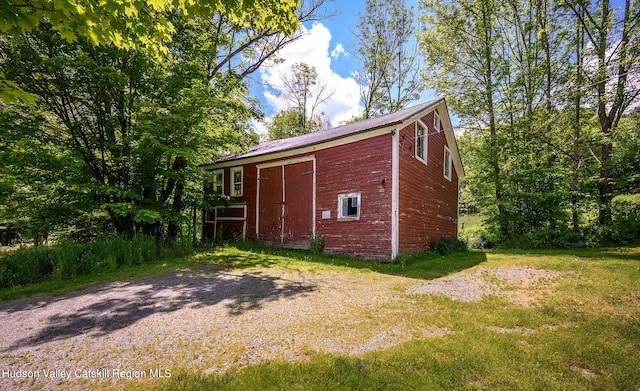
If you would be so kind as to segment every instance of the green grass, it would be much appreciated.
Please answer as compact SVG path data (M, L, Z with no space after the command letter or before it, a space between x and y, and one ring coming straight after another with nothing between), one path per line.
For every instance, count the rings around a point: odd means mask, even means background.
M39 293L58 292L65 293L77 285L80 289L94 282L117 280L132 270L154 270L157 266L137 268L142 265L180 258L184 255L192 252L191 244L175 243L169 246L156 243L154 238L141 235L131 237L115 236L99 238L87 243L81 243L70 241L62 241L52 245L33 246L21 247L0 255L0 300L4 300Z
M437 296L413 296L417 310L410 315L417 324L447 329L449 333L429 338L416 338L390 348L353 356L316 352L306 361L277 360L230 370L223 374L206 375L183 368L175 368L171 380L133 385L162 390L449 390L573 390L640 390L640 252L640 248L592 250L556 250L468 252L441 257L430 254L411 259L407 266L374 263L351 258L328 255L314 256L301 251L247 248L220 250L226 265L275 266L309 269L380 273L430 279L452 274L477 265L490 267L511 266L542 268L563 273L553 289L537 287L509 287L515 292L537 298L528 305L517 304L502 296L493 296L478 302L460 302ZM389 316L398 316L390 308Z
M115 270L109 270L86 275L71 277L64 279L48 280L42 282L13 287L0 288L0 301L4 301L44 294L52 296L58 296L104 283L138 278L161 273L171 272L177 268L195 262L192 256L181 256L179 257L167 257L157 262L123 267Z
M428 253L406 258L402 264L390 264L331 254L312 254L308 251L263 248L248 244L200 250L193 255L169 257L159 262L128 266L91 275L0 290L0 300L41 293L60 294L105 282L143 277L188 268L207 268L211 270L227 270L273 268L322 273L367 273L407 277L421 281L450 276L479 267L530 267L563 273L553 286L504 286L505 292L533 299L526 305L509 300L508 295L487 297L479 302L461 302L434 295L407 295L407 300L393 306L377 308L375 313L354 313L360 327L375 329L378 325L393 324L399 319L420 329L439 329L448 332L430 337L416 337L392 347L353 356L315 351L304 352L305 360L291 361L280 359L243 367L234 367L222 374L205 374L186 367L172 368L171 379L126 382L118 385L131 389L178 390L452 390L640 390L640 248L472 251L443 256ZM315 327L311 323L300 327ZM399 289L397 295L406 295Z

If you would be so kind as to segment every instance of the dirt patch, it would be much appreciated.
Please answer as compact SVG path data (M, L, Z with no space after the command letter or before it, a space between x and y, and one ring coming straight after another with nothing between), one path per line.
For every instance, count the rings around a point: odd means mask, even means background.
M560 272L528 267L512 266L504 266L502 267L490 268L485 271L488 275L493 276L508 284L513 284L522 287L529 287L537 285L548 285L563 274Z
M432 294L445 296L453 300L468 302L474 302L482 300L485 296L506 295L515 302L526 305L532 300L532 296L523 295L519 290L524 289L539 288L543 289L551 286L562 273L543 269L515 266L505 266L499 267L478 269L469 273L462 273L452 276L442 278L409 287L406 291L411 294Z
M486 296L499 294L500 291L498 286L481 278L478 274L461 274L455 276L438 279L422 284L412 286L408 289L408 293L417 294L431 294L442 295L455 300L469 302L479 301Z
M585 377L588 378L592 378L596 376L596 373L591 370L590 369L577 366L572 366L571 369L580 373Z

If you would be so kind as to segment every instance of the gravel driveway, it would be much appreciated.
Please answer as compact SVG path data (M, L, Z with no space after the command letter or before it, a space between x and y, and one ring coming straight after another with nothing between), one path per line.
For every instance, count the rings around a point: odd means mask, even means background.
M453 299L469 301L498 291L499 287L478 282L486 272L463 273L430 282L369 272L313 272L274 267L227 271L204 266L194 270L180 270L172 274L107 284L59 297L29 298L0 304L0 389L86 389L98 386L122 388L132 379L143 378L145 382L171 375L178 368L209 373L272 359L305 359L313 352L336 352L344 354L356 354L392 346L412 338L444 335L447 331L423 325L418 327L410 314L429 312L415 304L414 294L447 294ZM531 271L512 269L491 274L492 278L532 275ZM467 289L470 283L477 288L476 296L466 290L461 297L457 289Z
M222 271L204 267L197 270L182 270L175 274L107 284L59 297L30 298L0 304L0 389L84 389L96 382L103 386L124 386L127 378L167 376L176 367L207 372L223 371L233 365L244 365L275 358L293 359L308 356L311 350L356 353L393 345L408 337L399 330L384 330L368 336L369 331L350 327L362 311L373 311L392 300L401 300L392 291L408 279L369 273L310 273L275 267L240 271Z

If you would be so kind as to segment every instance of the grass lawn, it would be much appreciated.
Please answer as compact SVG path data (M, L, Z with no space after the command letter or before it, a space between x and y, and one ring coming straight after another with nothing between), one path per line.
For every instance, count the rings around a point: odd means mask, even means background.
M551 250L473 251L442 256L429 254L404 259L403 264L387 264L327 254L313 255L304 251L256 248L249 245L200 250L194 255L61 281L54 281L13 289L0 290L0 298L6 299L43 293L58 295L109 281L145 279L190 270L197 276L198 270L222 274L246 272L254 276L274 272L285 277L300 274L313 278L327 278L368 287L361 295L392 294L394 299L371 308L354 306L350 313L333 313L329 319L291 324L296 335L332 337L332 343L345 347L365 344L381 330L396 332L394 342L380 348L351 351L331 351L318 344L304 348L290 360L280 358L249 365L232 365L225 372L208 374L180 363L179 356L196 355L214 361L220 358L214 330L206 347L185 345L162 362L177 363L170 367L171 377L167 379L128 380L117 383L117 389L178 390L410 390L492 389L640 390L640 248ZM472 284L480 280L494 287L495 292L470 301L459 300L446 295L410 292L406 286L426 285L455 280ZM93 389L111 389L110 383L90 381L82 384ZM227 344L232 350L228 354L242 356L245 347L238 342L237 346ZM153 351L131 352L132 357L153 358ZM255 317L256 311L249 309L244 313L255 322L264 321ZM295 301L283 300L272 308L282 309ZM277 338L264 343L280 344ZM534 279L538 272L547 277ZM395 281L383 287L382 282Z
M317 270L341 268L346 272L366 272L408 276L423 282L446 276L451 277L480 268L502 268L508 270L544 269L556 273L555 280L528 284L502 284L503 295L488 295L479 301L466 302L431 294L422 295L397 292L411 300L411 313L403 313L396 308L388 308L387 314L377 314L391 320L401 312L404 322L415 322L416 326L447 331L427 338L411 338L393 347L352 356L311 351L309 360L296 361L275 360L256 365L234 368L222 374L205 375L185 368L174 368L170 379L161 382L132 383L132 388L143 387L166 390L283 390L401 390L502 389L549 390L603 389L640 390L640 248L625 249L468 252L445 257L431 256L414 258L404 267L323 255L315 258L304 252L280 250L235 250L223 260L242 268L245 255L252 265L296 267ZM213 252L212 260L220 255Z

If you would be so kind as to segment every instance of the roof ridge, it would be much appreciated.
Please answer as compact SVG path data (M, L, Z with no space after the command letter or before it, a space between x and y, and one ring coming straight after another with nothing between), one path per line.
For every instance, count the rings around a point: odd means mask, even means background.
M436 105L445 99L443 97L418 104L384 115L337 126L331 128L293 137L265 142L250 148L248 151L236 154L231 154L217 160L212 164L235 160L247 157L258 156L276 152L280 152L299 148L345 137L355 134L369 131L396 124L402 123L413 117L419 112Z

